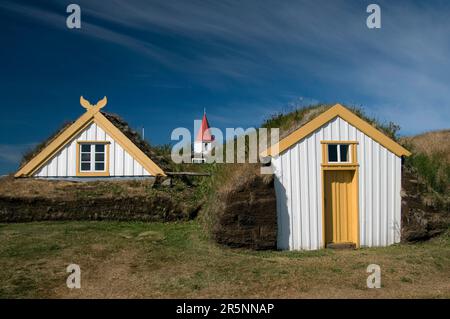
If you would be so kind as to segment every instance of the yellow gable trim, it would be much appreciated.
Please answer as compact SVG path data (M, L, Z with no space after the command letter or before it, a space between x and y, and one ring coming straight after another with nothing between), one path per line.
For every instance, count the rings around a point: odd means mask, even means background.
M346 121L377 142L382 145L387 149L398 156L409 156L412 154L399 144L350 111L346 108L339 104L337 104L318 116L281 140L275 145L262 152L260 155L264 157L269 156L275 156L281 153L322 126L337 117L339 117Z
M14 177L31 177L38 170L55 154L70 142L74 136L80 132L93 122L97 123L133 157L151 174L155 176L160 175L165 176L163 170L158 166L144 153L135 145L117 128L105 117L99 112L101 107L96 106L89 109L71 125L52 141L39 153L17 171Z
M102 114L99 112L94 115L94 122L101 126L104 131L109 135L117 142L136 160L151 174L155 176L158 175L166 176L162 169L158 166L141 150L127 137Z
M16 172L15 177L29 177L47 162L47 160L60 150L79 132L88 126L93 121L93 116L97 110L93 109L90 109L79 118L71 125L52 141L40 152Z

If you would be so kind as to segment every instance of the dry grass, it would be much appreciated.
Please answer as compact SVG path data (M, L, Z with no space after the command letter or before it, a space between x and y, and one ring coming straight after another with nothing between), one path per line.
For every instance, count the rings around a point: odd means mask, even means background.
M33 179L15 179L10 176L0 179L0 196L4 196L20 198L38 197L53 198L62 198L66 200L90 197L104 197L108 198L120 196L134 197L135 196L144 196L148 195L148 190L152 188L154 180L150 179L141 180L113 181L72 182L72 181L45 180Z
M81 182L31 179L15 179L10 177L0 179L0 221L7 222L49 220L60 220L64 219L73 220L99 219L122 220L154 220L163 221L195 218L202 202L194 185L190 185L179 179L174 180L172 187L164 186L152 179L132 180L116 180ZM89 207L89 212L84 208Z
M402 143L412 151L412 156L406 158L405 163L406 169L408 169L416 175L425 205L431 205L439 209L450 212L450 130L440 130L426 133L411 137L402 138Z
M219 247L205 239L200 227L196 222L163 224L100 222L55 222L20 224L0 224L0 297L11 298L92 298L96 297L115 298L166 298L170 297L189 298L236 298L240 297L273 298L450 298L450 233L425 243L345 251L322 250L310 252L251 251ZM64 285L68 274L64 270L70 262L79 264L82 271L81 290L70 290ZM382 272L382 289L366 289L367 266L373 263L380 265Z
M278 114L274 115L266 121L263 126L266 127L276 127L280 129L280 139L284 138L313 119L329 109L333 105L313 105L313 106L302 108L295 110L290 113L286 114Z
M401 140L413 146L415 152L427 154L429 156L438 153L442 153L446 155L446 159L450 164L450 130L442 130L438 131L429 132L414 136L410 137L406 137Z

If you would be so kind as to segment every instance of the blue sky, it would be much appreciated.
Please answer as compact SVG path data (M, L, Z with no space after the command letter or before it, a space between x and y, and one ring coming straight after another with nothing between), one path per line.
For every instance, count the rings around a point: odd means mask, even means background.
M0 105L0 174L14 171L23 152L47 137L66 121L73 120L83 113L78 98L82 95L94 102L106 95L109 101L104 111L118 113L135 128L145 127L146 137L152 143L169 143L172 129L182 126L193 129L193 120L200 118L205 107L211 124L217 128L257 126L270 114L288 110L291 103L339 102L363 106L367 112L383 121L393 121L400 124L402 135L450 127L450 40L450 1L365 1L361 0L267 1L256 0L234 1L186 1L111 0L65 1L0 1L0 92L2 97ZM372 31L366 27L366 8L369 3L379 3L382 14L382 29ZM75 2L81 6L82 29L66 28L66 6Z

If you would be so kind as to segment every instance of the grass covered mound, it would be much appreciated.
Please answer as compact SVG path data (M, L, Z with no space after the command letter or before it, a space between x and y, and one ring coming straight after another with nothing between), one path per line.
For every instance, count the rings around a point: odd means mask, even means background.
M211 181L212 187L201 216L203 223L213 239L218 243L233 247L243 247L255 249L275 249L277 233L276 199L272 175L261 175L259 164L220 164L216 169Z
M34 179L15 179L11 177L0 178L0 222L18 222L44 220L125 220L158 221L189 220L196 216L201 204L196 195L196 188L178 180L173 181L172 187L162 186L156 179L128 180L116 180L81 182Z
M450 222L450 130L444 130L442 131L430 132L411 137L406 137L401 139L402 143L412 151L412 156L406 158L403 167L402 175L403 197L403 208L402 221L404 225L409 225L404 230L402 235L405 240L418 240L427 239L443 232Z
M431 204L449 210L450 206L450 130L443 130L439 131L430 132L411 137L407 137L402 140L412 151L413 155L406 160L406 166L415 172L422 186L421 190L429 195L427 201Z

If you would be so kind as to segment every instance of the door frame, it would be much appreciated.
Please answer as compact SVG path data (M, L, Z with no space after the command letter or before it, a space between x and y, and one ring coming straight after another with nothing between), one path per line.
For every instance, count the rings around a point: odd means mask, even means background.
M353 202L354 219L356 222L356 247L360 248L360 233L359 210L359 167L357 149L358 141L321 141L322 149L321 177L322 185L322 248L326 248L325 208L325 172L332 170L338 171L339 170L353 171L352 188L355 199ZM348 144L350 147L350 162L346 163L328 163L328 144Z

